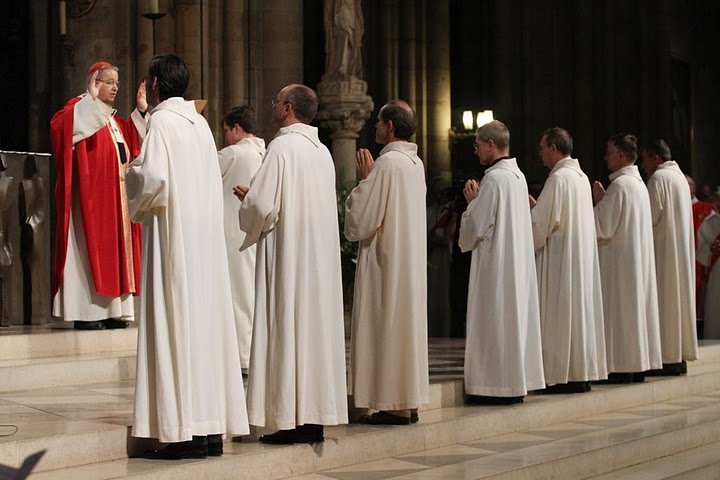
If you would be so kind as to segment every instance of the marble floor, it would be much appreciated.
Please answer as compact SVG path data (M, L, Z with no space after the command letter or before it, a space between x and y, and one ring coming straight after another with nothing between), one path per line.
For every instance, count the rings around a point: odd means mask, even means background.
M2 392L0 387L0 445L5 441L26 439L48 434L73 433L131 425L132 419L134 388L134 379L88 385L72 386L9 392ZM431 381L442 381L450 379L462 379L463 370L464 340L452 339L432 339L429 344L430 370ZM42 328L43 331L57 331L57 329ZM38 327L31 327L34 333L38 333ZM18 329L30 327L12 327Z
M642 453L639 443L648 439L662 443L662 436L680 432L713 430L720 433L720 391L711 390L693 396L604 413L492 437L477 434L482 440L470 441L393 457L388 459L323 470L313 474L291 477L303 480L467 479L473 480L530 468L573 468L574 457L584 454L606 456ZM7 442L86 434L110 445L111 436L123 457L127 427L132 421L134 379L85 385L3 392L0 385L0 463L11 463L3 458L3 443ZM674 455L677 451L659 455L662 459L621 471L611 477L626 480L657 480L668 477L668 472L720 462L720 438L711 440L701 448L688 441L689 454ZM431 382L459 381L463 376L464 339L431 339L429 343L429 365ZM421 412L420 425L442 421L446 418L472 416L482 409L523 407L489 407L460 406ZM101 469L106 474L107 466L94 466L88 461L86 476L78 476L76 472L68 472L67 476L58 477L59 472L44 472L32 478L45 479L116 478L99 474ZM226 457L263 449L261 444L252 442L226 443ZM158 469L158 464L126 459L116 461L113 467L130 471ZM351 425L333 428L328 438L339 437L378 427ZM529 405L550 401L552 396L533 394L526 399ZM710 365L694 367L694 371L718 368ZM555 478L551 471L539 478ZM599 390L619 387L602 385ZM528 474L517 478L537 478ZM410 427L386 427L401 429Z
M648 446L640 441L665 432L674 432L678 426L686 427L704 425L717 429L720 421L720 391L675 401L630 408L567 422L506 434L477 441L417 452L402 456L323 471L313 474L290 477L296 480L416 480L481 479L518 470L518 478L556 478L552 469L568 469L579 468L573 457L600 451L611 453L619 448L618 454L636 455L639 460ZM685 453L669 456L655 461L614 472L607 477L619 480L660 480L705 465L711 465L720 462L720 443L712 443ZM568 478L587 478L579 469L576 477L571 473ZM528 470L542 464L549 465L543 470ZM605 462L612 461L601 455Z

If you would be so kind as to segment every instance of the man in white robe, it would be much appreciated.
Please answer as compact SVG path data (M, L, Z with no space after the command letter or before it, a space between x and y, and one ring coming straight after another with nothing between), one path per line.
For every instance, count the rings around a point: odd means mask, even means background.
M273 124L281 128L269 146L263 162L250 187L241 184L234 189L241 200L240 225L246 236L243 249L257 243L255 315L253 329L248 392L248 411L251 425L279 430L259 439L266 443L284 444L322 442L325 425L347 424L347 399L341 266L334 164L328 149L319 141L317 128L309 125L317 113L318 95L306 86L293 84L282 89L273 101Z
M135 402L132 436L157 438L171 445L154 453L155 458L171 459L196 458L222 454L222 435L226 433L240 435L249 433L235 324L233 314L224 234L222 184L214 139L205 119L196 111L194 102L182 98L189 81L189 71L183 59L172 54L155 56L151 63L146 83L154 111L142 150L128 172L128 195L131 214L144 227L142 291L138 311L139 321Z
M720 339L720 265L718 261L720 257L720 187L715 191L713 200L714 211L702 221L698 233L698 248L696 254L697 261L706 269L704 306L703 327L703 339Z
M494 121L477 129L475 148L481 164L489 167L479 185L476 180L468 180L463 192L468 204L467 210L463 213L459 238L459 246L463 252L472 251L472 258L468 296L467 329L465 357L465 389L469 403L488 404L521 403L527 391L545 388L543 369L537 282L527 184L515 158L509 156L509 131L502 122Z
M590 381L607 379L604 331L600 275L590 182L582 170L577 159L572 159L572 136L562 128L553 128L545 131L538 146L543 165L551 170L541 194L531 212L538 281L544 370L548 393L578 393L590 391Z
M679 375L687 372L687 360L698 359L698 352L695 302L694 239L692 205L692 195L686 178L676 162L672 161L671 152L665 141L658 139L645 146L642 151L642 167L649 176L647 187L649 193L652 218L658 298L658 304L663 368L659 371L651 371L652 375Z
M594 182L593 190L596 230L598 239L605 325L606 351L610 383L644 382L644 371L662 368L656 278L650 202L648 192L635 163L637 156L637 140L633 135L619 134L608 140L605 158L609 169L613 172L610 176L611 183L606 192L601 182Z
M218 152L218 157L223 184L225 233L234 314L238 335L241 363L244 373L248 369L250 353L255 295L255 265L256 249L254 245L240 252L245 236L239 225L239 213L240 205L232 190L238 184L248 185L260 166L265 152L265 141L256 136L256 120L254 110L248 106L240 106L232 109L224 118L223 125L224 138L227 146Z
M360 182L347 199L344 231L347 240L360 242L355 280L351 337L349 386L356 408L379 410L361 420L371 424L409 424L417 419L417 410L420 405L429 402L429 384L427 338L426 218L425 202L426 190L424 166L417 154L417 145L409 141L416 129L416 117L411 107L404 101L394 100L381 107L376 126L376 142L385 145L374 163L369 150L360 149L356 156Z

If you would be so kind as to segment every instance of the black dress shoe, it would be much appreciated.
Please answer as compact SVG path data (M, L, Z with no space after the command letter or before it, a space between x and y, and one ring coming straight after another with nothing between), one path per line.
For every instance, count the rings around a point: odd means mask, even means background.
M371 415L367 415L361 418L362 423L373 425L410 425L412 421L412 416L405 417L382 411L380 411Z
M107 329L123 329L128 327L129 326L129 322L124 320L112 319L107 319L102 321L102 322Z
M613 372L608 374L607 380L601 380L594 383L601 384L628 384L633 382L633 373L627 372Z
M191 441L171 443L167 446L163 448L149 452L146 458L166 460L197 459L203 459L208 457L208 444L207 437L203 436L193 436Z
M652 370L645 372L647 376L678 376L687 374L687 361L681 361L683 362L668 364L664 363L662 369Z
M223 456L223 443L221 434L216 434L214 435L208 435L207 438L208 445L207 448L207 452L208 456Z
M412 411L410 417L411 423L418 423L419 419L419 416L417 411Z
M74 321L74 329L81 330L102 330L106 328L105 324L101 321Z
M544 392L548 394L566 394L583 393L587 392L591 390L590 382L584 381L573 381L568 383L560 384L556 384L545 388Z
M294 429L288 430L280 430L272 434L264 435L259 438L260 442L268 444L285 444L308 443L318 443L324 441L323 430L323 425L306 424L298 426Z
M485 396L475 395L467 395L467 403L475 405L506 405L519 404L524 402L524 396L506 397Z
M635 383L641 383L645 382L646 372L635 372L633 373L632 374L632 382Z

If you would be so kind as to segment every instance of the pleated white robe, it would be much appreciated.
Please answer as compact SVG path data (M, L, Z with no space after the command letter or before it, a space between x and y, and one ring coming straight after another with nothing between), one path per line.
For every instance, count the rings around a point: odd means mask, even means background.
M544 372L546 385L595 380L607 378L604 331L600 274L590 183L580 166L578 160L568 157L559 161L552 169L536 205L531 211L538 280Z
M291 429L304 424L336 425L347 422L347 398L341 268L334 164L328 150L319 140L316 127L297 123L280 129L268 148L262 164L241 206L240 217L241 229L247 233L243 249L257 243L256 274L256 295L248 391L248 411L251 424L274 429Z
M716 262L712 269L710 270L705 288L705 292L704 317L703 316L704 328L703 332L705 339L720 339L720 262ZM720 235L720 215L715 211L702 222L698 232L698 248L696 254L697 261L706 267L711 267L712 255L710 251L710 247Z
M255 294L255 267L256 247L252 246L240 253L245 236L239 225L240 202L233 192L233 187L237 185L248 185L260 166L265 152L265 141L257 137L248 137L219 151L218 156L223 185L225 238L226 242L234 316L236 324L242 368L248 368L250 354Z
M426 224L424 164L417 155L417 144L398 141L389 143L383 148L367 178L361 181L347 199L344 232L349 241L360 241L355 279L350 356L349 389L356 407L383 410L415 409L429 402L427 331Z
M486 171L480 185L480 193L468 206L462 217L459 240L460 249L464 252L472 251L468 296L467 331L465 357L465 390L466 394L503 397L524 396L528 391L545 388L543 369L537 282L527 184L524 176L517 166L516 159L502 159Z
M662 356L662 362L668 364L678 363L684 360L694 360L698 358L698 350L696 326L694 232L691 195L687 180L676 162L668 161L660 164L647 183L651 206L657 280L658 302Z
M636 165L630 165L610 174L611 183L602 199L594 208L600 263L608 372L638 372L662 368L656 278L650 204L648 192Z
M142 295L139 299L137 369L132 436L157 438L162 442L190 441L191 436L228 433L241 435L249 433L231 297L224 236L222 185L213 136L204 118L195 111L194 102L175 97L164 101L155 108L140 155L131 165L127 177L129 207L134 220L143 222L143 248Z

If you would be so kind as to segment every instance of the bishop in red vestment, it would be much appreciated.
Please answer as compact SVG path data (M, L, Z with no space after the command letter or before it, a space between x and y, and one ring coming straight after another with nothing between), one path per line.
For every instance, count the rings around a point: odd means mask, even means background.
M134 315L133 296L140 292L141 226L130 222L125 187L125 173L130 161L138 155L146 124L144 117L147 107L143 85L137 92L137 108L128 120L117 116L113 105L120 86L117 67L105 62L97 62L88 69L87 92L70 100L51 119L51 139L57 174L56 188L57 238L52 283L53 315L75 323L75 329L125 328Z

